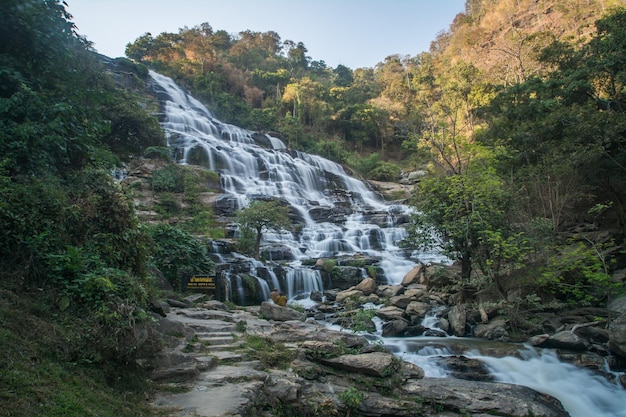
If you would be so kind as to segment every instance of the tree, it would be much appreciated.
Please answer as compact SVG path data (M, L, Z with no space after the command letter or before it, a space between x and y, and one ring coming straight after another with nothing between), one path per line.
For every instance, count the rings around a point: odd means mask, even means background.
M288 217L289 211L288 207L283 206L277 201L254 201L247 207L239 211L236 216L236 221L244 234L251 231L254 233L254 242L253 255L255 259L259 259L260 245L264 232L271 230L281 230L286 229L289 225L289 221Z
M495 283L498 290L504 292L498 280L504 266L520 263L525 256L524 249L525 245L523 236L511 227L508 217L508 209L511 203L511 195L489 162L489 156L484 156L474 162L468 170L461 174L433 175L422 180L416 193L412 198L412 203L417 209L409 235L403 244L409 247L431 248L438 247L449 257L461 262L461 279L466 282L470 279L475 266Z

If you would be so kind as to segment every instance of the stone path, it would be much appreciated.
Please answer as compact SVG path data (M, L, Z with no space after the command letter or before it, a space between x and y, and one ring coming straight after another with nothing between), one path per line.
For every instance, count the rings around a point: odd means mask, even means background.
M261 365L258 361L249 361L246 354L241 350L241 339L244 326L247 334L257 334L267 332L272 327L269 323L243 311L230 312L226 311L187 308L174 310L167 315L167 320L180 324L194 331L183 338L184 342L166 349L166 359L161 362L170 366L158 370L159 379L170 386L172 393L162 393L152 402L156 407L168 409L172 417L219 417L236 416L253 405L255 399L260 393L269 374L260 371Z

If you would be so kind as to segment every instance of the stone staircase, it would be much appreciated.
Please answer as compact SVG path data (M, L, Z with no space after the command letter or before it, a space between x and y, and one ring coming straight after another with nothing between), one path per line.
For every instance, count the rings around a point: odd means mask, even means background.
M177 345L172 344L164 353L169 359L161 362L166 366L156 369L157 380L172 387L171 391L185 391L174 393L161 392L153 402L155 406L166 409L171 417L217 417L238 416L254 405L255 399L259 397L269 374L260 370L262 365L257 361L250 361L241 344L246 334L267 332L269 324L253 315L242 311L225 311L188 308L172 310L167 316L168 325L178 329L177 333L186 335ZM245 333L241 331L245 327Z

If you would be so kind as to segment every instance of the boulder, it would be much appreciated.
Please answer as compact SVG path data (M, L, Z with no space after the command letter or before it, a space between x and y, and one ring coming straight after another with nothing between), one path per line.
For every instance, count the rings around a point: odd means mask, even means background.
M421 284L413 284L405 289L404 293L405 295L413 297L418 300L423 297L426 297L428 293L428 290L426 286Z
M385 297L389 298L402 294L405 288L401 285L381 285L379 286L378 287L378 295L381 297Z
M424 370L420 367L410 362L402 361L400 371L405 379L422 379L426 376Z
M380 308L376 311L376 315L383 320L388 321L398 319L403 319L405 311L402 309L392 306L389 306Z
M414 284L422 283L424 270L424 265L420 263L414 267L407 273L405 275L402 280L401 285L406 286Z
M412 380L403 387L405 392L418 396L425 402L436 404L445 404L446 409L464 410L467 415L476 416L498 416L521 417L533 416L552 417L570 417L558 400L550 396L519 385L489 382L470 381L448 378L426 378L419 380Z
M324 359L319 361L328 366L346 371L380 378L389 376L398 371L398 360L393 354L386 352L375 352L355 355L343 355L336 358Z
M359 298L363 296L364 295L362 291L355 289L349 289L347 290L341 291L336 294L335 301L338 303L344 303L347 299L352 297Z
M394 320L384 323L382 327L382 337L393 337L402 336L409 325L407 321L403 319L394 319Z
M626 296L622 296L622 297L617 298L609 303L608 308L611 311L615 313L619 313L626 314Z
M413 316L414 315L419 317L423 317L426 313L426 312L430 310L431 306L427 303L415 301L411 301L407 306L405 310L407 315Z
M317 290L312 290L309 297L312 301L318 302L322 302L323 300L323 296L322 292Z
M390 298L390 302L392 305L402 309L405 309L411 301L415 301L414 297L402 294L402 295L395 296Z
M491 340L500 339L508 334L506 327L506 320L501 319L497 319L489 322L485 324L479 324L474 327L474 336L479 338L483 338Z
M292 403L299 400L301 391L301 384L287 379L292 376L288 373L283 371L272 371L270 377L265 381L264 388L269 394L277 398L284 404Z
M460 337L465 336L465 331L467 316L465 305L456 305L448 312L448 320L453 334Z
M464 356L442 356L434 360L445 367L452 377L465 380L474 381L493 381L494 379L485 364L478 359L468 358Z
M357 285L356 285L355 289L360 291L364 294L363 295L367 296L376 292L377 290L377 286L375 280L372 278L365 278Z
M261 304L260 313L262 316L268 320L283 321L306 321L306 316L305 314L287 307L283 307L269 302L264 302Z
M547 342L547 347L554 348L558 348L562 349L584 351L589 348L589 343L585 340L581 338L575 333L571 331L562 331L550 337Z

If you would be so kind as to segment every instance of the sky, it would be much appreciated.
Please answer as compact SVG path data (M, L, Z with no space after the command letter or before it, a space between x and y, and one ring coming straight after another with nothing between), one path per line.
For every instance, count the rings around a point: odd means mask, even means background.
M163 32L176 33L184 26L192 27L208 21L214 31L224 30L233 35L246 30L258 32L275 31L283 41L290 40L303 43L308 50L307 55L316 61L323 61L331 68L340 64L353 69L374 66L388 56L396 54L414 56L429 49L431 43L439 32L448 30L455 16L464 11L465 0L100 0L66 0L68 12L73 16L72 20L78 28L78 32L92 42L98 52L111 57L124 56L125 46L147 32L155 36Z

